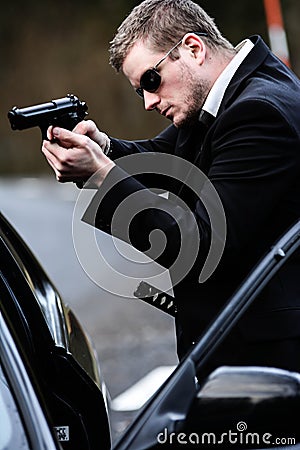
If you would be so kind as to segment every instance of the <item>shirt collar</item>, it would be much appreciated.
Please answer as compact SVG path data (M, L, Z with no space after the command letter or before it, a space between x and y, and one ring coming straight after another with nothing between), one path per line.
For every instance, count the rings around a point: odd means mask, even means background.
M218 113L220 106L227 88L229 84L239 67L250 52L254 46L253 42L249 39L246 39L236 46L237 53L220 75L215 82L210 91L202 108L199 118L199 120L202 120L202 115L207 116L207 112L211 119L216 117Z

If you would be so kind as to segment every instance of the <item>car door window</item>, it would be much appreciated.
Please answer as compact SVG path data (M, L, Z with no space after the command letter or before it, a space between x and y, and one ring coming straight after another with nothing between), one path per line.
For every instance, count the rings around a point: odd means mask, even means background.
M0 364L0 450L6 450L10 449L19 450L25 450L30 448L28 442L22 421L7 380Z

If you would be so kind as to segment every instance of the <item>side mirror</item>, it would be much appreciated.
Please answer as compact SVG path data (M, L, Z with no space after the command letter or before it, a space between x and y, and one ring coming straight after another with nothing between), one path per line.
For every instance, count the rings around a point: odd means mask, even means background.
M276 444L292 445L296 443L299 439L300 383L300 374L279 369L263 367L220 367L211 374L198 392L189 411L187 418L180 426L178 432L184 432L187 438L193 435L193 439L198 439L198 444L224 444L224 449L233 444L246 445L246 448L264 448Z

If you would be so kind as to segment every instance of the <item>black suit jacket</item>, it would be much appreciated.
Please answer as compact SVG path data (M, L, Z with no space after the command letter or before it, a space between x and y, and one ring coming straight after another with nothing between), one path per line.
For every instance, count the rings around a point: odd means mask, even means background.
M165 250L158 260L164 266L171 267L183 241L187 254L193 249L196 226L201 240L200 251L192 270L174 289L177 308L177 333L180 356L197 339L227 299L235 290L251 268L290 225L300 217L300 84L298 78L272 54L260 37L255 36L251 38L255 45L235 74L227 89L217 116L208 129L200 122L192 126L179 129L171 126L154 139L136 142L112 139L113 159L132 153L159 152L174 154L190 161L203 171L212 182L223 204L227 225L227 235L225 249L219 265L210 278L204 283L199 284L198 277L209 248L211 235L209 218L202 202L187 188L173 179L163 181L159 175L156 180L161 186L174 192L185 200L193 213L192 219L185 208L161 198L148 189L144 190L136 209L146 209L131 221L129 235L135 247L146 252L149 246L148 235L154 229L159 228L168 237ZM283 274L277 277L240 323L239 328L245 339L251 341L283 339L300 335L300 307L299 258L295 257ZM116 208L127 196L153 185L154 176L144 175L125 178L120 160L100 188L108 191L98 210L96 226L124 240L128 240L121 217L111 223ZM180 236L178 222L183 230L184 236Z

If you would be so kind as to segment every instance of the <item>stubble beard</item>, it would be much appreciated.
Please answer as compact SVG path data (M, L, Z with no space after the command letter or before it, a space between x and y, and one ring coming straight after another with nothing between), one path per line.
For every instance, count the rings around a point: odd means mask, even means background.
M200 111L204 103L210 89L209 81L205 80L201 80L191 77L187 83L189 90L186 96L185 95L184 103L187 107L186 111L183 111L182 118L177 122L173 124L178 128L189 126L193 124L197 121L199 117Z

